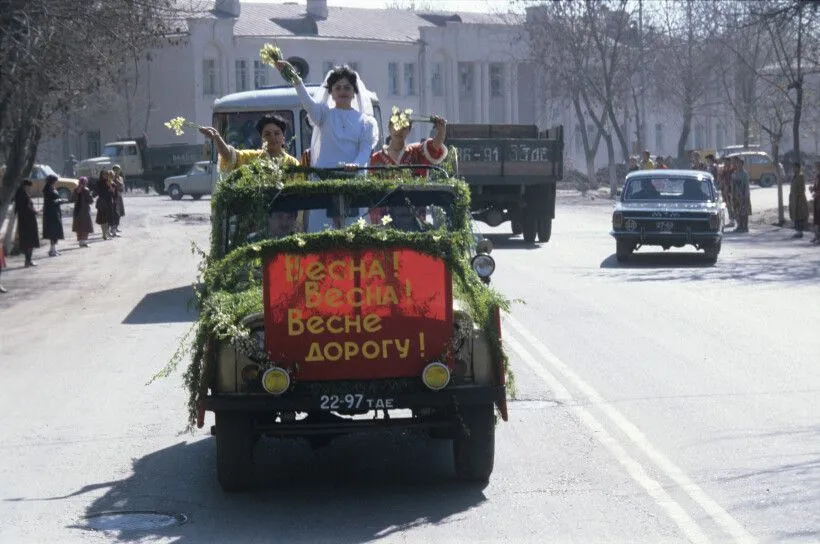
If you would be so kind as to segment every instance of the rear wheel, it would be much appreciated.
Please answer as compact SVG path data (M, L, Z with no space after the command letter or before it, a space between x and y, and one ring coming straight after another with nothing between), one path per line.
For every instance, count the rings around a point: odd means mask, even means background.
M173 200L179 200L183 197L183 193L180 187L176 184L172 184L168 189L168 193Z
M454 460L457 476L462 481L487 483L493 470L494 460L495 417L493 404L484 405L466 406L460 413L463 426L455 432L458 433L453 443L454 449Z
M628 261L634 249L634 247L632 243L626 240L622 240L618 239L616 242L616 259L622 263Z
M775 182L775 176L771 174L766 174L761 177L759 181L759 185L764 188L771 187Z
M550 240L551 234L551 223L552 219L545 216L538 219L538 238L540 243L546 243Z
M251 485L253 477L253 449L255 442L252 418L250 414L239 412L216 412L216 421L217 478L223 490L229 492L242 491L248 489Z
M707 261L713 264L717 262L719 254L721 250L721 242L717 242L706 246L704 248Z
M523 214L522 225L522 230L524 241L528 243L535 243L538 227L537 216L529 210L525 210Z

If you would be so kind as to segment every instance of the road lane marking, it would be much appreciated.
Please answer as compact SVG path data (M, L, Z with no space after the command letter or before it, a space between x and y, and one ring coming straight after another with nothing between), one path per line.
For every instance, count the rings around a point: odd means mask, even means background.
M542 367L546 364L555 372L563 376L570 384L576 388L625 434L639 450L643 452L662 472L680 488L722 528L726 533L732 537L732 541L741 544L755 544L756 540L743 526L710 497L667 457L654 447L642 432L594 389L557 357L537 338L531 333L516 319L507 313L503 319L534 348L543 359ZM505 337L504 342L509 343L509 337Z
M710 541L696 521L687 513L685 509L666 492L658 481L649 476L645 470L605 428L587 409L575 401L568 389L541 364L514 338L508 335L504 339L504 343L545 382L555 395L556 400L563 402L589 430L592 434L623 467L627 472L667 514L678 526L690 542L697 544L708 544Z

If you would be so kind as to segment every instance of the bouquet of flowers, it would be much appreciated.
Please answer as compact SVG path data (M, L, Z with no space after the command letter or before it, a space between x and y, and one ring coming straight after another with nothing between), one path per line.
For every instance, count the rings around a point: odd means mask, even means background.
M276 63L284 59L281 49L278 46L267 43L263 45L260 51L260 58L264 63L274 67L276 67ZM287 82L292 84L298 75L289 65L280 72L282 76Z
M397 131L410 126L411 122L434 122L434 116L413 116L413 109L407 108L402 111L397 106L393 106L391 111L390 124L393 128L394 127Z
M173 131L178 136L184 134L183 127L188 127L199 130L203 126L188 121L182 117L176 117L165 123L164 122L164 126Z

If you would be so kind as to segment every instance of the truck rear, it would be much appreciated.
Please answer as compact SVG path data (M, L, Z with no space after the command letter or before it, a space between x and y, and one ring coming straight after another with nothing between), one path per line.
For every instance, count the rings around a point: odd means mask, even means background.
M563 127L559 126L540 132L536 125L448 124L446 145L456 147L458 154L457 175L467 180L471 193L471 211L475 219L494 227L510 220L513 235L523 234L525 241L531 243L538 239L542 244L550 240L552 221L555 216L555 202L557 182L563 178Z

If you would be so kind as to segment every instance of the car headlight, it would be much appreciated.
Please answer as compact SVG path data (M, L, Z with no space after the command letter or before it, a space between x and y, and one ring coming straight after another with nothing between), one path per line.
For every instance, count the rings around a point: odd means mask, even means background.
M714 213L709 215L708 223L711 230L716 230L719 228L720 224L720 217L718 213Z
M624 222L623 212L615 211L612 217L612 224L614 229L618 229L623 228L623 220Z
M485 279L491 276L495 268L495 260L490 256L485 254L475 255L471 261L472 267L478 275L481 278Z

